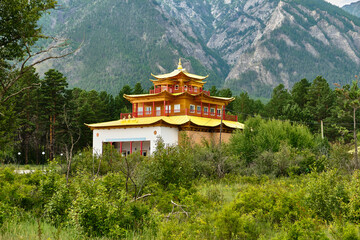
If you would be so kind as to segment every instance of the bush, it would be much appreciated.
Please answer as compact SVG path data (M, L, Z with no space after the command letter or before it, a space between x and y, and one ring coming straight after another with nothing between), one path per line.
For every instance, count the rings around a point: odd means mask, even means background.
M314 138L308 128L302 125L292 124L288 121L270 120L267 121L262 119L258 115L258 117L248 119L245 123L245 129L242 131L238 131L233 134L230 141L230 148L233 155L239 156L241 160L245 161L245 164L249 166L259 155L265 151L273 152L275 153L280 151L282 145L285 144L292 148L299 150L312 149L315 143Z
M140 231L150 220L149 210L147 206L139 202L130 202L124 190L120 190L114 194L109 194L109 190L104 186L104 182L100 179L93 181L86 180L89 176L82 176L77 183L76 190L77 194L72 204L70 212L70 217L71 223L80 229L89 236L108 236L112 238L123 238L129 230L136 230Z
M327 240L329 239L319 226L321 224L315 220L311 218L304 218L300 220L293 223L285 228L287 233L285 239L293 240L294 239L301 239L322 240Z
M308 194L306 200L308 208L312 210L317 216L327 221L331 221L334 220L334 217L339 217L344 214L346 209L344 204L346 204L349 200L349 196L344 184L337 172L334 170L329 171L320 174L312 174L310 179L307 182L306 191Z
M300 151L296 151L296 149L292 148L285 143L280 147L279 151L275 153L270 151L265 151L260 154L249 167L253 171L248 171L260 175L264 174L271 175L278 177L281 176L289 176L298 175L315 171L320 172L325 169L326 158L324 156L318 157L307 149Z
M161 138L157 142L157 147L155 152L147 164L148 170L149 175L151 180L160 184L166 189L170 184L177 186L189 187L192 183L192 181L195 177L195 172L192 163L191 155L184 149L180 146L169 146L165 147L165 145Z
M348 213L347 214L347 218L353 222L360 224L360 197L359 199L360 194L360 171L358 170L353 173L350 184L348 185L349 197L349 201L347 205L347 209Z
M338 142L333 144L332 143L330 150L328 166L330 168L343 170L346 172L351 172L353 169L353 164L352 160L353 156L351 153L349 153L350 148L347 146Z

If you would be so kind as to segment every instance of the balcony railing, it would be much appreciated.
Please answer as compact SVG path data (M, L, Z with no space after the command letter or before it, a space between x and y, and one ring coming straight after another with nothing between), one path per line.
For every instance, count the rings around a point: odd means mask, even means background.
M120 119L132 117L141 117L162 116L176 116L187 115L192 116L205 117L215 119L220 119L223 117L223 120L234 121L238 121L238 117L235 115L222 114L224 115L221 114L213 112L200 112L196 111L193 109L182 109L180 110L165 110L165 114L163 110L155 110L155 112L149 111L142 112L126 113L121 113L120 115Z
M149 93L152 94L156 94L166 90L167 91L170 93L176 93L187 92L191 94L198 94L202 92L209 96L210 96L210 91L201 90L197 89L196 92L193 88L191 89L183 89L179 87L180 88L176 89L171 87L161 88L160 87L153 89L149 90Z

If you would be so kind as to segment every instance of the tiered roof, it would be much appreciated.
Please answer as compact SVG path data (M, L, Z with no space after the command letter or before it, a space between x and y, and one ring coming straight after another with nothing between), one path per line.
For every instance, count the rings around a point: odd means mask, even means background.
M151 81L156 81L168 79L177 79L187 77L185 78L190 78L203 84L207 82L205 82L201 81L208 77L208 75L206 76L201 76L193 74L187 72L185 68L182 68L181 59L179 59L179 61L178 68L173 71L173 72L165 74L158 75L150 74L158 80L153 80Z
M190 123L203 127L209 127L213 128L221 125L221 120L219 119L206 118L202 117L184 115L182 116L168 116L170 117L164 116L149 117L135 118L127 118L114 121L104 122L103 123L85 124L92 129L103 128L114 128L134 126L140 126L153 125L159 123L166 123L172 125L180 126L185 124ZM242 129L244 128L244 124L238 122L232 121L222 120L223 124L229 128Z

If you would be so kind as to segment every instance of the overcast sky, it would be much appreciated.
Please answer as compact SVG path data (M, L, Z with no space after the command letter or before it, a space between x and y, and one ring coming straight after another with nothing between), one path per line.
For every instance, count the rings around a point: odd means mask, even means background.
M360 1L358 0L325 0L331 3L340 7L342 7L344 5L349 4L353 2Z

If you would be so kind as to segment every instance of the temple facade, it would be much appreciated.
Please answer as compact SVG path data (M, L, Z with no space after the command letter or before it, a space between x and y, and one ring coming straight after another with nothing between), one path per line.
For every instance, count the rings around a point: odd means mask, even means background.
M166 145L178 144L180 136L187 136L195 143L199 143L204 140L228 141L232 132L237 129L242 129L244 125L237 121L237 116L227 115L224 108L235 98L227 98L211 96L209 91L202 90L207 76L200 76L189 73L181 66L181 60L179 60L178 68L171 73L159 75L152 75L155 79L150 80L154 83L154 89L150 90L149 94L131 95L124 95L124 98L131 102L132 106L132 113L121 113L119 120L107 122L91 124L87 124L93 131L93 148L94 154L101 154L104 144L110 144L125 156L136 151L145 156L153 153L156 148L156 141L160 136Z

